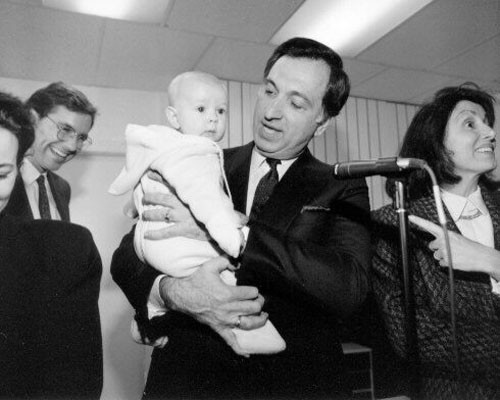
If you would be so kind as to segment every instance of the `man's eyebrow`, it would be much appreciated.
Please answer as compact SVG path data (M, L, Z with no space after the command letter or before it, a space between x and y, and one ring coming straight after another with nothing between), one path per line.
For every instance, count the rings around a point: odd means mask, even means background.
M276 87L276 85L274 81L270 78L269 77L265 77L264 82L265 84L269 84L267 83L274 85L272 86Z

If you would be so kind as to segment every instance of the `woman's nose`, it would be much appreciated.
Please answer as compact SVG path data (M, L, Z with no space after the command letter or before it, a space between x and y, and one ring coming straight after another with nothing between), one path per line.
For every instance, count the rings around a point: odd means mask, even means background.
M494 139L496 135L496 133L493 128L486 124L484 124L482 128L482 136L489 139Z

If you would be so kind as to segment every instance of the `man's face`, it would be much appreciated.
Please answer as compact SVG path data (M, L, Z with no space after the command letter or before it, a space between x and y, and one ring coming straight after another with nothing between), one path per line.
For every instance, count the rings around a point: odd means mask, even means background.
M78 144L76 136L63 140L58 139L58 125L67 129L74 130L77 134L84 135L88 134L92 125L92 119L90 115L80 113L71 111L63 106L57 106L45 117L37 118L35 124L35 139L31 149L27 151L27 156L37 169L41 172L58 170L62 165L70 160L81 150L81 146Z
M259 91L254 116L253 129L256 148L263 156L278 159L290 159L298 156L314 136L322 133L326 127L328 120L323 110L322 100L326 92L331 68L323 61L283 56L274 64Z

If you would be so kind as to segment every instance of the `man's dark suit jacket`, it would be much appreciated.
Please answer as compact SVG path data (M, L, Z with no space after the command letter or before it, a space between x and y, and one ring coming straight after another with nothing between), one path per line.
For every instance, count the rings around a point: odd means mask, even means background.
M47 175L47 179L53 196L59 213L63 221L70 221L69 205L71 194L71 189L69 183L64 179L58 175L48 170ZM28 220L33 220L33 214L29 202L21 175L19 173L9 201L4 211L9 214L15 216Z
M256 220L250 221L250 233L237 275L238 284L256 285L267 300L264 309L287 343L287 350L274 356L253 355L249 358L238 357L211 329L180 313L170 312L161 321L159 327L152 323L153 328L169 335L169 341L165 348L154 352L145 394L147 398L332 398L342 392L339 371L342 366L342 353L338 337L337 318L354 310L364 300L368 286L367 272L370 261L369 235L367 225L369 218L369 206L366 183L361 180L337 181L332 175L332 167L317 160L306 149L284 175ZM113 257L111 272L137 312L138 319L146 325L146 304L152 284L159 272L139 262L134 252L132 231L123 240ZM225 150L225 168L235 207L238 211L245 212L250 163L253 142L245 146Z
M79 399L98 399L101 393L103 376L102 343L98 305L98 300L102 268L99 254L89 231L83 227L59 221L26 221L0 212L0 398Z

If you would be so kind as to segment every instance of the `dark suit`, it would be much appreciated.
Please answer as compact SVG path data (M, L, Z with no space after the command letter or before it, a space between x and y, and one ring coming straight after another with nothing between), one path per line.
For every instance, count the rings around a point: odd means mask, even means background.
M256 220L250 221L250 233L237 275L238 283L257 286L266 299L264 310L269 312L270 318L287 343L287 350L276 355L266 356L254 355L247 359L238 356L209 328L182 314L169 312L159 325L151 324L157 332L161 330L169 336L169 342L164 350L155 350L146 389L146 398L313 398L334 397L343 391L339 373L342 366L342 354L337 331L337 318L352 311L363 301L368 287L367 271L370 261L369 236L367 225L369 206L365 181L338 181L333 178L332 167L317 160L306 149L284 175ZM124 239L114 255L111 268L113 276L137 311L139 320L148 325L144 318L149 291L158 272L140 263L134 253L131 232ZM250 163L253 143L225 151L225 167L235 207L239 211L245 212Z
M102 344L98 304L99 291L102 268L99 254L89 231L79 226L59 221L26 221L1 213L0 222L0 398L87 399L99 399L102 387Z
M465 399L496 399L500 398L500 297L492 292L489 275L455 270L457 334L462 376L461 382L455 382L449 303L449 287L447 269L440 266L427 246L434 237L413 227L410 234L410 265L414 272L413 279L418 335L417 345L422 368L422 392L426 399L453 399L457 391ZM385 321L386 329L395 351L403 358L406 352L405 320L402 284L402 273L398 240L397 215L390 205L373 212L374 226L373 235L375 252L373 262L373 279L374 291ZM493 221L495 248L500 249L500 210L499 195L482 188L482 195ZM433 198L426 197L412 202L408 212L439 224ZM460 232L447 212L448 227L449 231Z
M70 221L69 205L71 194L71 189L69 183L64 179L58 175L48 170L47 175L47 179L59 213L63 221ZM33 214L29 202L21 175L18 174L9 202L4 211L9 214L15 216L28 220L33 220Z

